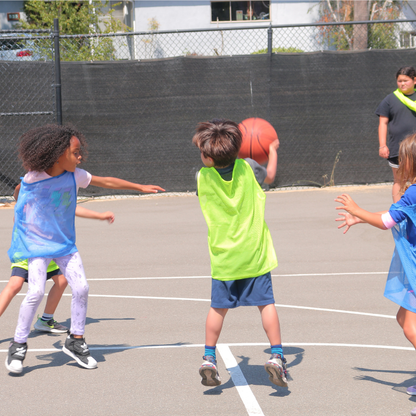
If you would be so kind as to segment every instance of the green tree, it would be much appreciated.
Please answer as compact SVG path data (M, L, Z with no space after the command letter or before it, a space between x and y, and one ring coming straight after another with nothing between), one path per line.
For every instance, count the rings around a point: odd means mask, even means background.
M318 23L323 22L327 23L334 22L346 22L368 20L394 20L399 18L402 9L407 2L407 0L321 0L319 4L319 16ZM338 50L352 50L359 41L362 46L363 33L366 43L365 47L375 49L390 49L397 48L398 42L394 23L381 24L357 25L321 26L319 34L321 42ZM357 1L365 4L367 9L364 15L360 10L360 17L356 18ZM360 47L354 49L363 49Z
M26 21L20 19L19 26L23 29L51 29L55 18L59 19L60 34L67 35L94 35L125 32L130 29L113 16L114 9L119 3L110 8L108 0L102 1L98 0L84 1L67 1L63 0L49 1L28 0L24 2L24 11L26 15ZM109 60L115 59L115 50L113 41L110 37L79 36L72 38L62 38L60 44L61 59L66 61ZM36 45L42 55L51 58L52 52L50 41L46 40L37 40Z

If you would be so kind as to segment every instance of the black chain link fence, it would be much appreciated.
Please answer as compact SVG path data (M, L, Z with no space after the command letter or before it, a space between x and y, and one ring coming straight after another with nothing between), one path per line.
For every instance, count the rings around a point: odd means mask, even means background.
M396 89L395 74L400 66L415 65L414 21L390 22L364 22L345 25L306 25L268 26L245 29L163 32L105 35L60 36L60 52L62 63L63 122L73 124L85 133L89 143L89 160L83 167L95 175L114 176L137 182L159 184L171 192L195 191L195 174L202 165L197 150L190 142L197 122L220 117L229 118L239 122L250 117L261 117L272 123L280 138L278 173L273 187L375 183L391 181L391 170L378 154L376 107L386 95ZM2 175L14 181L2 188L6 181L0 177L0 195L11 194L13 182L18 181L20 169L15 153L17 139L29 126L33 116L13 116L12 126L3 124L7 116L2 116L0 139L10 150L7 163L2 163ZM18 73L28 65L48 65L48 61L26 61L17 63L0 59L0 71L14 63L16 70L6 73L8 84L25 82L26 94L29 101L40 95L28 80L19 81ZM43 112L47 101L53 106L53 75L44 84L42 101L35 105L36 111ZM14 94L6 94L1 113L12 113L15 105ZM115 192L90 187L80 195L104 195ZM53 121L52 115L50 120L36 119L35 125ZM32 69L30 77L40 79ZM42 60L50 57L42 51Z

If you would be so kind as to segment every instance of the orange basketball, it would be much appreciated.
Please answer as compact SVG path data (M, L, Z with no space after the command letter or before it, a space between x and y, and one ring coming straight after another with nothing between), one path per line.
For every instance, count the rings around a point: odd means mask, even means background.
M270 123L263 119L254 117L256 118L250 118L243 121L238 125L243 137L242 145L238 157L241 158L249 158L253 159L262 165L268 161L269 145L278 138L276 131Z

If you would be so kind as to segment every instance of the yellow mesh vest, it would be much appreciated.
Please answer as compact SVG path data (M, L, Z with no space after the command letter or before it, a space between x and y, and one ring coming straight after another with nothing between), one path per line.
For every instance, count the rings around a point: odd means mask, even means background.
M241 279L260 276L270 271L277 266L276 256L269 230L264 220L265 194L258 183L249 164L241 159L236 159L231 181L224 181L215 168L202 168L198 175L198 195L202 211L208 226L208 242L211 261L211 270L212 278L224 281Z

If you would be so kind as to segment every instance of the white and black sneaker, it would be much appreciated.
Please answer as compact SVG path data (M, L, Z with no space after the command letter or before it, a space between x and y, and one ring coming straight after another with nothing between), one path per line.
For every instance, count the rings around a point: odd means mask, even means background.
M25 358L27 350L27 343L18 343L13 340L10 344L7 357L5 363L7 370L12 373L19 374L23 371L23 361Z
M89 369L93 369L97 367L97 363L95 359L91 355L87 344L86 343L84 338L75 338L71 333L66 339L65 344L63 348L63 352L77 361L78 364L83 367Z

